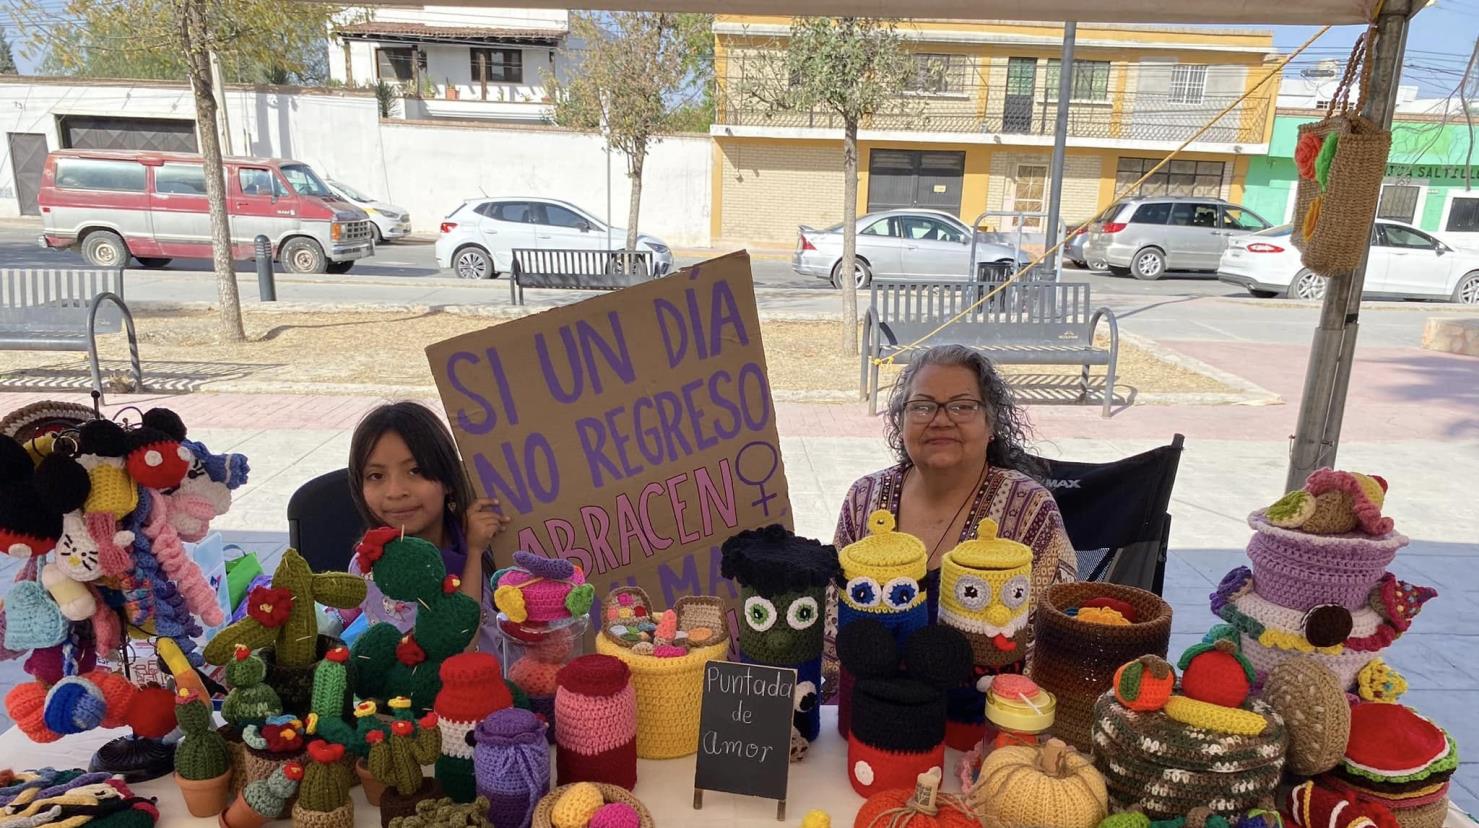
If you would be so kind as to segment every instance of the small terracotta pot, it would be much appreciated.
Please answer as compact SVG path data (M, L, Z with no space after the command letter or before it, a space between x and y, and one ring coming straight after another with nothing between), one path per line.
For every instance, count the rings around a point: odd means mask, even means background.
M203 780L191 780L183 778L176 772L173 777L180 790L188 811L192 816L199 817L217 816L227 808L232 775L229 767L227 771L214 778Z
M381 796L380 814L382 828L388 828L392 820L398 817L415 816L417 804L423 800L440 798L443 791L434 778L428 777L423 779L421 786L411 795L403 796L394 787L388 787Z
M301 801L292 809L291 820L294 828L354 828L354 814L352 801L347 801L341 806L332 811L327 812L307 810L302 806Z
M363 788L367 802L373 807L381 807L382 798L387 786L374 777L369 771L366 761L362 758L356 761L354 765L354 771Z
M266 818L247 803L243 795L238 795L227 809L218 818L219 828L260 828L266 822Z

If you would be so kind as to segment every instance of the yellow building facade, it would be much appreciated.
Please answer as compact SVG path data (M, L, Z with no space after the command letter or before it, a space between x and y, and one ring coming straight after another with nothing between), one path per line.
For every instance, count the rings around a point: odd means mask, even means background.
M1040 228L1044 210L1057 104L1062 25L951 21L904 21L897 30L915 63L915 78L893 104L860 125L858 212L911 207L947 210L968 222L985 213L1022 213L982 217L980 226L993 229ZM1079 24L1061 214L1070 225L1096 216L1121 191L1271 73L1277 61L1269 32ZM796 240L798 225L831 226L841 220L844 191L841 122L824 111L781 110L765 104L762 93L783 61L790 20L783 17L719 16L714 23L717 94L712 171L712 236L725 242L788 244ZM1267 153L1279 80L1274 77L1212 124L1181 155L1140 189L1146 194L1214 196L1238 202L1250 158Z

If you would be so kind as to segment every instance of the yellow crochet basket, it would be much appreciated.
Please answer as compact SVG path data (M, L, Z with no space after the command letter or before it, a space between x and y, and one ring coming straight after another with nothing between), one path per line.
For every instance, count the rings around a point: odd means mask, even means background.
M669 658L641 655L608 639L606 635L597 635L596 648L599 653L619 658L629 667L637 703L637 755L644 759L670 759L689 755L697 752L704 669L708 661L726 661L729 644L727 638L716 644L691 650L686 656Z

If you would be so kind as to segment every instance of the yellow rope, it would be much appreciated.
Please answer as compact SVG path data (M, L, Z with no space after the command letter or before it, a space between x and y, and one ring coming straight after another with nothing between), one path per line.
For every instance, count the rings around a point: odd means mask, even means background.
M1280 62L1256 83L1207 122L1195 133L1137 180L1117 193L1112 201L1117 201L1138 190L1140 186L1214 126L1219 121L1275 77L1279 75L1287 65L1305 51L1332 27L1327 24ZM887 357L870 359L873 366L892 365L899 354L919 347L922 343L965 317L1058 251L1068 239L1092 222L1091 218L1077 226L1074 230L1035 259L953 317L917 339L897 349Z

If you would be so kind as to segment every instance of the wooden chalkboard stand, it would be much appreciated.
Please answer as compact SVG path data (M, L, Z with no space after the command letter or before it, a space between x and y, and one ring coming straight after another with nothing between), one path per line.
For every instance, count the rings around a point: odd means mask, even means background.
M777 821L784 822L785 819L787 799L777 800ZM694 791L693 808L696 810L701 810L704 790L696 787Z

